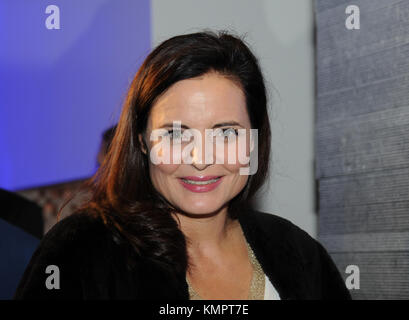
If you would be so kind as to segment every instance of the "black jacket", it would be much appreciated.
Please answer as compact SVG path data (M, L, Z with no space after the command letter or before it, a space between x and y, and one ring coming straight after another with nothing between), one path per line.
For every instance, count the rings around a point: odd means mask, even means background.
M62 220L47 233L34 254L23 276L15 295L15 299L170 299L188 299L188 287L184 276L178 276L171 271L153 260L132 254L128 246L124 246L117 238L101 221L86 214L76 214ZM247 211L240 214L239 220L247 240L255 253L265 273L277 290L282 300L289 299L350 299L350 295L339 272L324 248L305 232L290 222L275 215L254 211ZM50 274L44 272L49 264L58 266L60 274L60 289L47 289L45 283Z

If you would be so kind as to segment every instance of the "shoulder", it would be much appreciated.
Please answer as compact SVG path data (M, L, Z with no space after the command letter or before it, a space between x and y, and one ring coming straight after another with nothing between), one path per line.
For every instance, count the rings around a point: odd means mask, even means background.
M289 250L300 258L304 264L309 264L313 261L319 260L321 255L326 253L324 247L315 239L305 231L290 221L275 214L263 212L255 210L250 210L246 212L247 218L243 219L248 228L252 229L254 236L261 240L259 243L263 243L268 247L274 248L275 250L284 249Z
M91 241L97 237L102 235L109 236L110 231L99 216L86 212L79 212L71 215L61 220L52 227L43 238L42 243L52 242L57 243L67 243L81 241Z
M40 243L34 256L44 257L48 259L55 256L62 262L67 262L72 266L74 261L79 266L86 264L87 265L97 264L99 261L115 257L120 255L125 256L134 252L130 244L112 224L106 223L104 218L100 215L84 211L84 212L75 213L61 220L49 230Z
M305 231L288 220L273 214L252 210L246 213L248 216L245 223L247 227L253 228L253 236L258 239L257 243L265 248L264 252L269 252L272 256L271 260L278 260L284 265L283 270L287 270L284 274L291 280L295 276L296 272L295 266L299 264L301 274L298 278L302 278L305 284L309 284L309 289L305 289L309 296L320 299L350 299L350 294L346 288L339 270L326 250L320 243ZM289 269L294 271L289 274L286 273Z
M21 279L15 295L15 299L48 299L71 298L82 298L86 289L90 288L90 284L84 289L84 283L92 272L96 270L104 275L108 274L110 266L108 262L110 257L120 252L116 247L112 232L108 229L100 218L87 213L78 213L65 218L52 227L43 238L33 255ZM50 276L47 271L49 266L53 266L58 273L61 286L61 290L50 290L44 285Z
M40 243L35 255L41 254L67 256L76 255L94 245L97 248L108 245L111 242L113 242L113 232L106 226L101 218L93 214L85 212L75 213L61 220L52 227L44 236Z
M20 282L14 298L19 299L150 299L157 297L182 297L186 292L171 269L145 255L136 253L132 246L112 227L104 222L102 218L86 213L78 213L61 220L46 234L30 261ZM45 271L50 264L59 268L60 290L49 290L45 284L50 275Z
M246 225L247 223L249 227L255 229L266 237L266 241L267 240L275 238L279 238L283 241L284 240L304 240L308 242L315 241L308 233L296 225L292 222L284 218L272 213L268 213L251 209L243 215L243 220Z

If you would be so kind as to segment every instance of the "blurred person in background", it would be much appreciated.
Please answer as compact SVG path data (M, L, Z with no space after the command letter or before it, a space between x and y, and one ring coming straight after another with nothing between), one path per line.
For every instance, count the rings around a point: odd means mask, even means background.
M0 211L0 218L34 236L39 239L43 237L44 224L42 212L42 207L35 203L13 192L5 190L0 188L0 202L1 206Z

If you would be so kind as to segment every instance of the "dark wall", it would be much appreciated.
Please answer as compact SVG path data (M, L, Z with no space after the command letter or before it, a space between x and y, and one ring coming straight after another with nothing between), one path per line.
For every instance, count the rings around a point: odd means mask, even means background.
M316 177L319 187L319 239L326 247L344 275L347 265L357 265L360 269L360 290L350 290L355 299L409 299L409 1L387 0L315 0L317 54L316 52L317 80L316 141ZM345 26L346 15L345 10L350 3L360 7L360 30L348 30Z

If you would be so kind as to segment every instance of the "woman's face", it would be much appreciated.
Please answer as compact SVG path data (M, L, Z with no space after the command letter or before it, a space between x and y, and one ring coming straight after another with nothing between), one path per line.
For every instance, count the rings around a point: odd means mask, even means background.
M246 129L247 133L251 127L246 107L245 96L241 88L234 82L216 73L211 72L201 77L179 81L172 86L157 100L152 108L148 121L145 137L150 158L150 176L154 186L169 202L190 214L207 214L214 213L222 208L244 188L248 179L248 175L240 175L239 169L246 166L238 161L238 142L228 142L228 137L237 134L237 129ZM178 135L186 133L190 129L197 129L195 139L183 141L177 140ZM151 160L153 152L158 156L169 155L170 162L160 163ZM214 129L213 143L209 139L211 148L205 149L206 134L209 138L209 131L205 132L206 129ZM151 141L151 133L160 131L166 135L156 141ZM173 121L179 121L181 125L181 130L173 131ZM245 143L246 155L250 154L248 144ZM228 152L233 153L232 161L228 161ZM163 147L169 141L170 148ZM175 146L180 146L181 154ZM202 147L193 141L201 142ZM178 163L176 155L181 156ZM190 157L191 161L184 161Z

